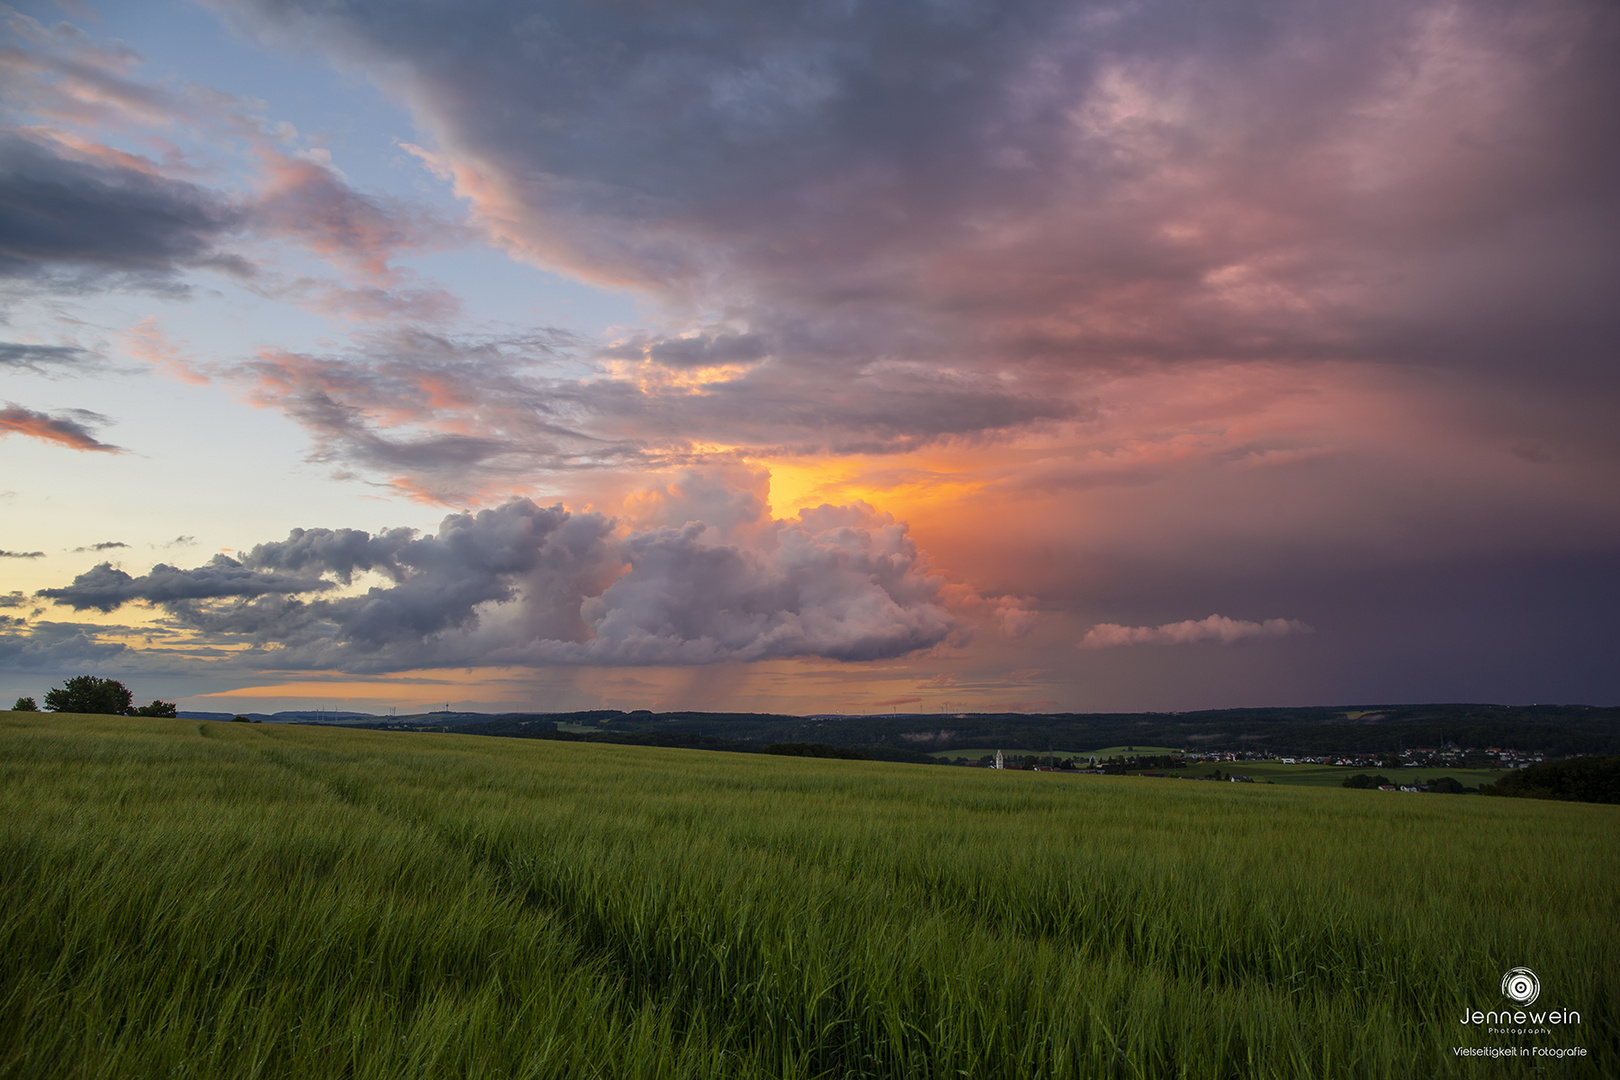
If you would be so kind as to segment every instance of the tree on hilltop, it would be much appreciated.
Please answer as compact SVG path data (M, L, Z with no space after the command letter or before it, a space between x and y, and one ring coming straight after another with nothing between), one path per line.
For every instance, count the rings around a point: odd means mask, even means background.
M30 696L20 696L16 701L12 707L12 711L20 711L35 712L39 711L38 706L34 698Z
M48 690L45 696L45 706L47 710L59 712L123 715L129 712L133 704L133 696L130 690L119 681L88 675L82 675L66 679L61 687Z
M146 706L134 707L132 692L122 683L116 680L84 675L66 679L63 686L49 690L45 696L45 706L50 711L93 714L175 718L178 713L176 703L155 700ZM16 709L24 709L22 702L26 700L28 709L35 708L31 699L19 699Z

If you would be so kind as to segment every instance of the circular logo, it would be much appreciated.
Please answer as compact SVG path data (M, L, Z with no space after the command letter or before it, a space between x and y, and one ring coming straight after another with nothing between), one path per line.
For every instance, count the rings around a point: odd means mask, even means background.
M1514 967L1504 974L1501 985L1502 994L1511 1001L1520 1006L1528 1006L1536 1000L1540 991L1539 980L1533 971L1524 967Z

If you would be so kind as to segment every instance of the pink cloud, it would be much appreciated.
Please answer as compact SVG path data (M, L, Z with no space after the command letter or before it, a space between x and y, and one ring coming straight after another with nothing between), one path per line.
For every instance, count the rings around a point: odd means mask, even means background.
M1034 630L1039 618L1039 613L1026 606L1030 601L1026 598L1004 596L995 601L994 615L1001 633L1009 638L1018 638L1026 636Z
M55 144L65 156L157 177L165 175L157 164L149 159L111 146L76 133L37 125L19 127L18 130L35 138Z
M77 450L110 453L124 453L120 447L100 442L91 432L89 424L104 422L106 418L84 410L69 410L68 414L54 416L9 402L4 409L0 409L0 437L17 434Z
M387 288L402 284L409 275L390 264L402 251L437 246L453 238L456 231L425 212L357 191L335 170L326 151L316 150L293 155L262 139L255 150L260 164L258 180L261 188L252 208L257 227L269 233L294 238L309 250L372 285Z
M152 366L180 381L193 385L203 385L209 383L209 376L199 368L196 360L166 335L155 316L147 316L126 329L120 337L125 353Z
M1228 644L1248 638L1271 637L1311 633L1313 629L1298 620L1274 618L1258 622L1235 620L1215 613L1201 620L1188 620L1151 627L1147 626L1133 627L1110 623L1096 624L1079 643L1081 649L1096 649L1136 645L1176 645L1209 642Z

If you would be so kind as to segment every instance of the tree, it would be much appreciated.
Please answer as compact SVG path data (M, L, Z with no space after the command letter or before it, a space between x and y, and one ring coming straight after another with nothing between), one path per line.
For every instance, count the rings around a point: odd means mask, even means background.
M130 690L119 681L86 675L66 679L62 687L49 690L45 696L46 709L59 712L124 715L132 708L133 696Z
M24 696L18 698L12 707L12 711L20 711L35 712L39 711L37 704L34 698L30 696Z
M130 714L139 716L175 718L177 714L177 707L175 703L164 702L160 700L154 700L151 704L134 709Z

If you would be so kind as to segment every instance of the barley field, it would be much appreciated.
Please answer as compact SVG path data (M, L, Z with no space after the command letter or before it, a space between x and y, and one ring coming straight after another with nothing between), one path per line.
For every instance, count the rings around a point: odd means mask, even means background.
M759 1077L1250 1077L1617 1076L1620 1062L1620 807L1267 785L1199 784L458 736L168 720L0 713L0 1078L44 1078ZM1502 1009L1502 972L1523 964L1539 975L1542 1007L1578 1009L1582 1022L1521 1040L1461 1026L1464 1009ZM1458 1045L1584 1047L1585 1058L1459 1058Z

